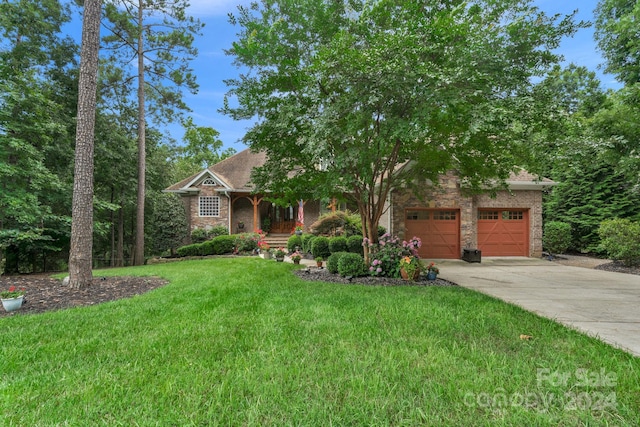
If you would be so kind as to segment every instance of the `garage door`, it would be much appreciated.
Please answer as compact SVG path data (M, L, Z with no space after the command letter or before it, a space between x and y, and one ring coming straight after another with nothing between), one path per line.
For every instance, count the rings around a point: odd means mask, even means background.
M528 246L529 238L528 210L498 209L479 209L477 225L478 229L478 247L482 252L482 256L529 256Z
M416 236L420 238L422 242L422 246L419 252L420 258L435 258L460 259L460 241L459 210L425 209L411 209L406 210L405 221L405 235L406 239Z

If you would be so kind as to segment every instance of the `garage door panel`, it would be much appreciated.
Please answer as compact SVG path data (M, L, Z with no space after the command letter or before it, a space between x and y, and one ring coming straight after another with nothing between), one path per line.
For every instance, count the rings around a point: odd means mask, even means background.
M479 210L477 226L478 234L478 246L484 256L528 256L528 237L529 233L528 216L528 210L508 210Z
M441 258L456 259L460 258L459 241L459 212L455 210L414 209L406 211L405 224L407 238L414 236L419 237L422 242L422 246L419 251L419 255L423 258Z

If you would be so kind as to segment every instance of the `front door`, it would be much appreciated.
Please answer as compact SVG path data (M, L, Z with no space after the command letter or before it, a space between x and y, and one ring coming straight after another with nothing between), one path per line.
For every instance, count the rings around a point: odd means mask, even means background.
M271 220L271 233L280 234L289 234L294 229L296 222L295 210L297 209L292 206L284 207L273 205L272 204L269 216Z

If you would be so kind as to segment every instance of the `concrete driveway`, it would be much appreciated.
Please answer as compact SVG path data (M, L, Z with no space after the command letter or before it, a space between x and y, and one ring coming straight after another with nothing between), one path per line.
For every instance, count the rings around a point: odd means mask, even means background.
M481 263L469 263L459 260L438 260L442 278L517 305L525 309L587 333L617 347L625 350L636 356L640 356L640 276L562 265L545 260L519 257L511 258L490 258L484 257Z

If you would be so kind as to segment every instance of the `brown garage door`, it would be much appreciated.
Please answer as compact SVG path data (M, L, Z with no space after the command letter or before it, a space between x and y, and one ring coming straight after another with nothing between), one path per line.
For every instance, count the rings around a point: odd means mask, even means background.
M421 238L422 246L419 252L421 258L435 258L460 259L460 241L459 210L431 209L409 209L405 211L405 225L406 231L404 236L408 239L414 236Z
M528 246L529 238L528 210L498 209L479 209L477 225L478 229L478 246L481 251L483 256L529 256Z

